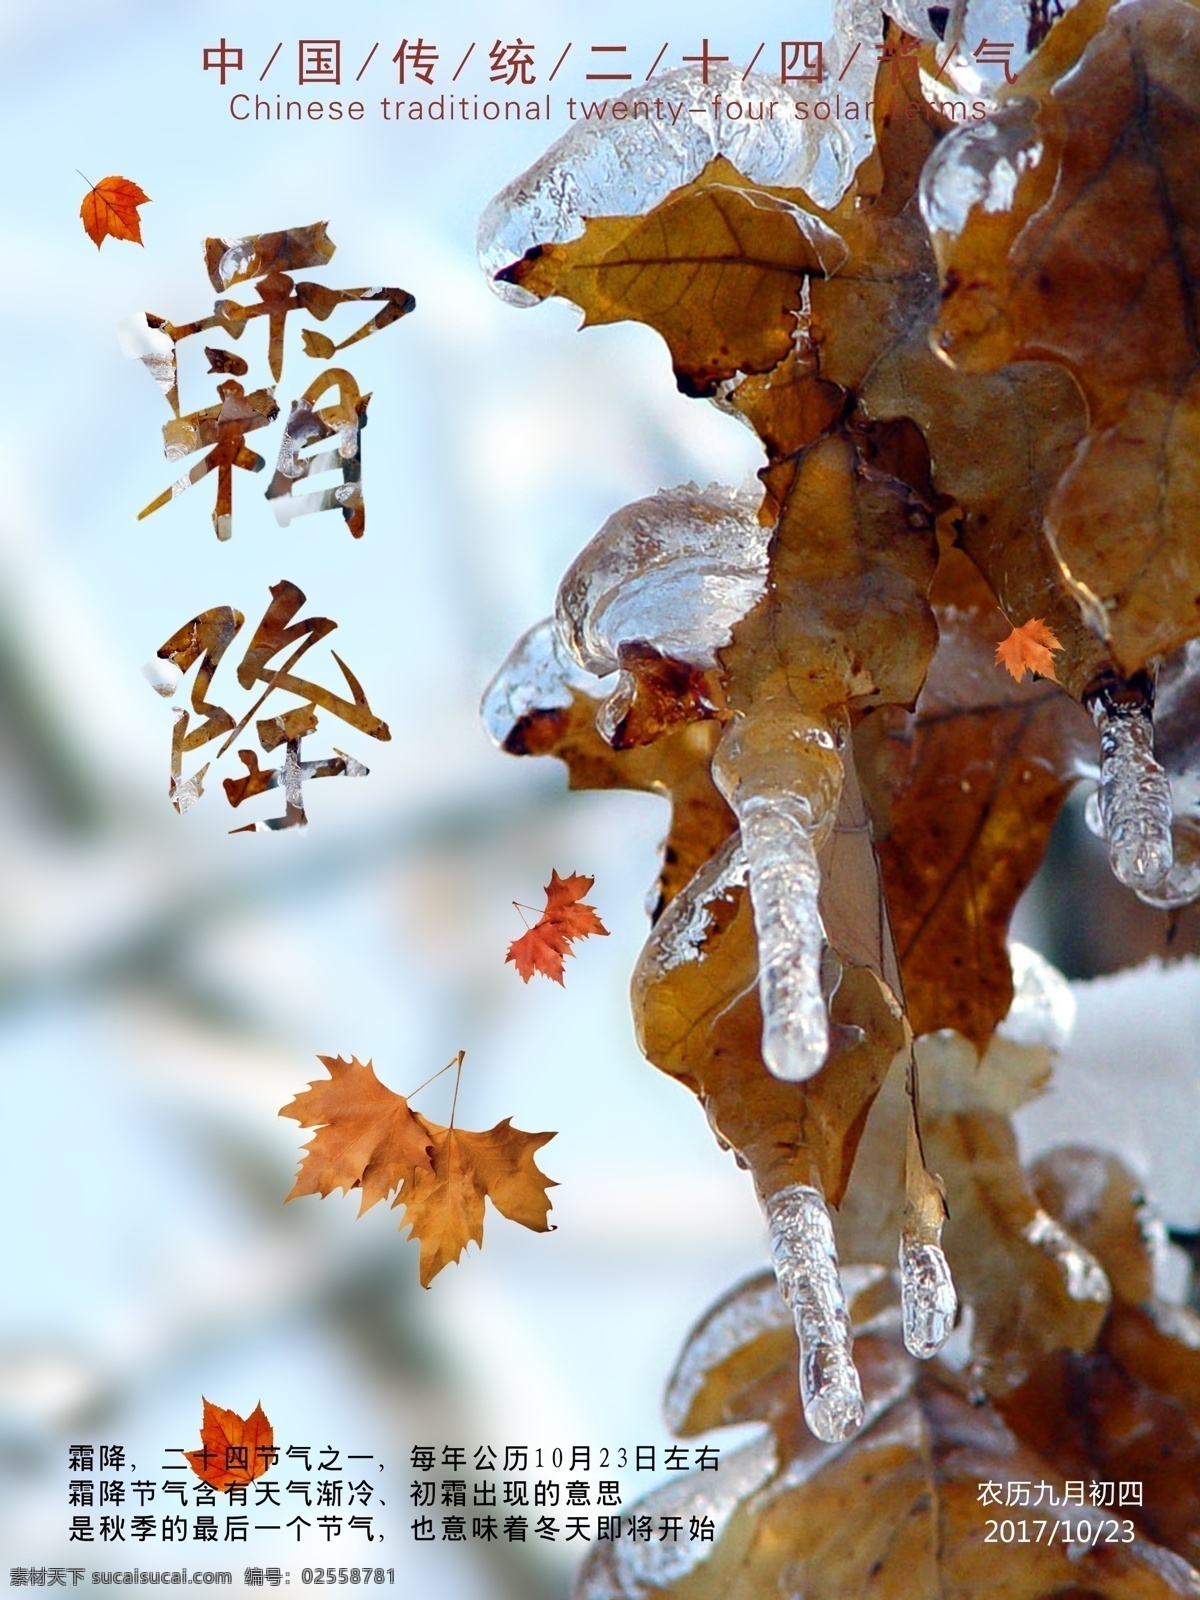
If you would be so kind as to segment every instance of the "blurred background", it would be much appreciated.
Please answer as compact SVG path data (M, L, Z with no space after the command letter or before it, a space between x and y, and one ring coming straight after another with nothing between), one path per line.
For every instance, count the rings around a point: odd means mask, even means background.
M162 1566L382 1562L448 1600L563 1597L577 1545L415 1546L407 1534L413 1445L661 1445L660 1388L687 1328L717 1294L764 1262L764 1232L748 1182L714 1146L697 1105L639 1059L626 1002L666 812L648 795L567 795L559 766L495 753L476 717L480 693L518 635L550 610L561 571L611 511L664 485L744 482L760 463L754 439L725 415L677 394L656 336L627 325L579 334L569 306L516 311L494 298L474 261L475 222L486 201L566 128L565 97L584 88L582 63L562 73L551 123L383 123L400 38L422 34L455 60L477 40L462 92L487 90L486 51L495 39L530 43L543 74L566 44L626 43L636 76L667 43L664 68L701 45L747 60L760 42L828 32L826 6L761 5L750 23L721 6L614 0L597 23L579 6L470 4L404 17L371 0L346 20L305 0L282 14L51 2L0 21L9 155L4 290L6 492L0 517L0 1053L6 1121L0 1273L0 1565ZM214 539L212 477L140 524L135 515L183 469L160 453L167 405L144 369L119 353L116 323L141 310L182 322L211 311L202 242L326 220L338 252L316 280L334 287L397 283L417 296L416 313L340 356L372 399L364 441L365 539L330 512L278 528L264 499L282 424L249 439L269 460L264 475L235 474L233 540ZM307 786L308 830L229 837L228 828L281 810L277 794L230 811L218 781L239 771L229 756L185 818L167 802L171 716L139 671L169 635L206 606L237 606L252 630L280 578L299 583L394 736L380 745L323 716L313 755L335 742L372 769L368 778ZM421 1291L416 1256L384 1206L359 1221L353 1196L282 1204L307 1135L276 1112L321 1071L317 1053L370 1057L390 1088L408 1091L464 1048L459 1123L559 1130L538 1159L554 1179L554 1234L534 1235L489 1212L484 1245ZM261 1399L280 1441L369 1453L387 1465L383 1544L200 1546L70 1546L66 1445L119 1442L135 1460L198 1442L202 1396L245 1414ZM1030 1144L1085 1134L1120 1149L1146 1172L1177 1229L1200 1229L1192 1179L1200 1005L1191 961L1167 971L1080 986L1081 1033L1054 1097L1031 1111ZM1116 886L1072 808L1019 918L1019 933L1080 980L1165 952L1166 928ZM518 980L502 953L523 926L512 900L537 903L552 868L595 874L593 899L613 937L582 946L564 988ZM344 84L298 94L366 101L361 123L232 122L228 97L256 82L282 32L284 51L262 90L295 91L295 40L342 34ZM145 188L144 249L84 237L80 168L91 182L119 172ZM292 328L278 397L285 406L314 376ZM1131 1116L1120 1073L1152 1027L1157 1041ZM181 375L185 411L214 400L194 339ZM246 63L223 89L201 57L224 37ZM424 1090L418 1107L445 1122L451 1076ZM255 326L236 348L264 383L263 334ZM327 646L316 648L309 675L337 690ZM380 47L359 88L349 82L375 41Z

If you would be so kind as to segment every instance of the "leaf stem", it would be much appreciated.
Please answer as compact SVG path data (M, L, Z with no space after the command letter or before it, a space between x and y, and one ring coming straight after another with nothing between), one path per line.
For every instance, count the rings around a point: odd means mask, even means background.
M461 1078L461 1070L466 1051L460 1050L457 1057L457 1071L448 1130L453 1130L458 1091Z
M90 189L95 193L96 185L92 183L80 169L75 169L80 176L84 178L84 181L88 183Z
M409 1093L405 1098L410 1100L425 1087L457 1064L461 1071L461 1063L465 1052L461 1051L453 1059Z

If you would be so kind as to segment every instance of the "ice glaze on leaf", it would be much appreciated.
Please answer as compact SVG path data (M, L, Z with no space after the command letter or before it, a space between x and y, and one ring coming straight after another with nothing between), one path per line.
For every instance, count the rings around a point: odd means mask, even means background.
M1074 1523L1081 1508L1065 1503L1065 1473L1019 1435L993 1405L973 1405L958 1378L939 1362L917 1363L902 1350L885 1280L851 1267L848 1276L866 1411L865 1429L847 1444L821 1445L804 1428L795 1394L796 1340L770 1305L773 1286L765 1275L742 1283L693 1329L668 1387L668 1415L680 1431L757 1418L770 1425L766 1438L722 1455L720 1475L697 1471L625 1507L632 1516L708 1516L714 1523L715 1540L674 1547L623 1539L594 1545L575 1583L573 1600L763 1600L763 1596L803 1595L804 1600L843 1600L851 1594L889 1600L931 1596L963 1600L985 1595L1012 1600L1159 1600L1200 1594L1197 1576L1169 1547L1142 1534L1131 1543L1071 1543L1060 1526L1054 1539L990 1544L984 1537L990 1510L979 1501L981 1484L999 1484L1002 1500L1009 1483L1048 1484L1060 1504L1021 1514Z
M233 1411L216 1406L204 1398L200 1450L184 1453L194 1472L206 1483L219 1490L246 1484L263 1475L271 1465L270 1449L273 1445L273 1428L260 1404L244 1419Z
M425 1122L432 1143L432 1167L416 1170L392 1205L406 1207L400 1223L420 1240L420 1281L425 1288L445 1265L458 1260L469 1242L483 1244L484 1199L488 1197L503 1215L534 1231L550 1231L548 1187L556 1185L535 1166L534 1154L556 1134L521 1132L506 1118L489 1131L475 1133Z
M151 200L137 184L125 178L112 175L91 186L81 206L80 215L86 232L99 249L106 236L141 244L139 207Z
M578 241L537 246L497 276L543 298L558 294L582 307L585 325L636 319L656 329L668 344L680 388L694 395L711 393L716 384L740 371L759 372L772 368L788 353L806 276L834 268L844 253L837 237L819 219L795 207L784 193L749 184L723 156L716 156L691 183L676 191L645 217L591 218Z
M419 1168L430 1170L432 1163L430 1135L423 1121L410 1109L406 1099L380 1083L371 1064L320 1055L330 1079L316 1080L278 1113L319 1130L312 1139L287 1200L313 1193L326 1196L336 1190L361 1189L360 1215L394 1191Z
M941 610L939 647L914 714L882 713L866 720L858 733L859 762L866 788L914 1034L953 1027L981 1048L1007 1012L1013 994L1005 941L1012 912L1041 861L1049 831L1077 775L1077 763L1094 758L1094 737L1087 718L1062 691L1047 683L1015 684L995 669L993 655L1003 623L992 609Z
M1200 270L1200 193L1195 182L1194 150L1200 127L1200 16L1188 0L1132 0L1111 9L1070 70L1049 81L1036 55L1014 86L1013 116L1026 115L1028 151L1008 208L974 207L959 230L936 234L946 294L938 332L942 349L957 363L985 370L1011 359L1056 359L1069 367L1089 401L1088 436L1051 497L1046 525L1068 583L1127 675L1193 636L1200 625L1200 566L1194 534L1197 442L1200 437L1200 347L1196 332ZM952 136L958 148L972 135L966 129Z

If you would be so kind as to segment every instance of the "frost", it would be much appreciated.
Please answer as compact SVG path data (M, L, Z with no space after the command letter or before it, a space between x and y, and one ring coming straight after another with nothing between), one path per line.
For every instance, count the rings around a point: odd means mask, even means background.
M851 1437L862 1427L864 1412L861 1384L853 1363L851 1328L845 1293L839 1274L832 1223L824 1198L814 1187L795 1183L772 1195L767 1206L771 1253L780 1290L792 1313L800 1346L800 1392L805 1419L814 1435L825 1443L836 1443Z
M1025 1238L1053 1261L1063 1275L1069 1295L1076 1300L1106 1303L1112 1298L1109 1282L1103 1269L1093 1256L1075 1241L1058 1221L1040 1209L1024 1231Z
M1009 1012L997 1029L1002 1038L1015 1044L1058 1052L1066 1043L1075 1024L1076 1002L1067 980L1040 954L1027 946L1014 941L1008 946L1014 993Z

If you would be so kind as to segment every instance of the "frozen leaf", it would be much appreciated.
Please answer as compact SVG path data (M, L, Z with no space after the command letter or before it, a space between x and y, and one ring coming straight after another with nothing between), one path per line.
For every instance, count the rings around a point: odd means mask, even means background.
M1009 1007L1013 990L1005 945L1012 911L1041 861L1049 831L1078 773L1078 764L1094 758L1094 742L1086 717L1061 690L1047 683L1016 684L995 670L993 656L1002 622L991 609L941 611L941 640L914 714L888 713L866 720L858 736L860 766L873 777L867 792L913 1031L918 1034L953 1027L981 1048Z
M757 939L745 884L748 870L735 840L730 842L665 909L641 957L632 982L639 1042L651 1061L698 1094L714 1132L750 1169L762 1202L791 1185L807 1183L838 1204L848 1179L866 1113L905 1034L891 992L870 966L845 963L830 1006L832 1054L823 1070L804 1083L785 1081L768 1072L762 1061L762 1022L758 991ZM827 900L839 892L836 876L822 887Z
M687 187L677 191L646 217L593 218L578 242L539 245L497 276L542 298L558 294L582 307L585 326L635 318L656 329L668 344L680 389L695 395L711 393L718 383L740 371L765 371L775 366L790 349L805 279L812 273L833 270L845 256L839 238L823 222L777 194L750 184L720 155Z
M86 232L99 249L106 236L142 244L139 209L142 204L150 203L150 199L136 183L119 176L109 176L92 185L81 206L80 215Z
M1024 147L1039 153L1019 170L1004 208L977 203L936 238L946 290L939 327L940 347L959 365L986 370L1013 359L1057 359L1071 370L1088 400L1087 438L1061 479L1047 508L1047 529L1067 583L1127 675L1196 634L1200 622L1196 599L1200 579L1191 532L1196 493L1194 464L1200 419L1195 328L1200 210L1192 156L1200 113L1200 18L1187 0L1138 0L1112 7L1099 31L1056 29L1051 56L1061 74L1050 78L1036 56L1011 90L1028 129ZM931 197L952 181L952 164L978 133L965 128L950 136L926 182ZM1076 54L1060 59L1068 42Z
M586 217L639 216L694 179L714 157L723 156L756 184L811 183L829 167L830 140L796 115L796 98L774 77L729 63L712 63L706 73L694 65L659 74L640 87L597 103L604 115L578 119L533 166L505 187L486 208L478 229L479 260L490 279L538 245L567 243L583 232ZM716 97L750 99L769 109L761 119L736 119L713 112ZM502 296L520 306L534 303L530 294L502 280L495 285ZM647 113L657 103L666 113L651 118Z
M410 1109L407 1100L378 1081L371 1064L320 1055L329 1080L316 1080L279 1112L308 1128L317 1128L287 1199L315 1193L324 1197L337 1190L361 1189L360 1215L394 1191L419 1168L432 1168L430 1136L423 1121Z
M698 1471L625 1507L626 1515L709 1517L714 1540L676 1546L623 1539L595 1544L575 1581L574 1600L760 1600L767 1595L803 1595L805 1600L842 1600L850 1594L897 1600L934 1594L955 1600L986 1594L1013 1600L1159 1600L1200 1594L1196 1573L1168 1546L1143 1533L1131 1543L1092 1542L1077 1535L1084 1509L1066 1502L1065 1473L1048 1454L1023 1441L992 1404L972 1405L957 1377L939 1362L916 1363L900 1347L896 1313L870 1276L853 1284L847 1274L856 1325L856 1356L863 1375L864 1427L851 1441L827 1444L814 1440L801 1422L794 1384L795 1336L769 1310L765 1280L754 1278L736 1288L692 1331L668 1389L674 1419L686 1434L722 1422L761 1420L770 1425L766 1437L723 1456L720 1475ZM1055 1537L1009 1543L987 1542L981 1484L997 1485L1002 1502L1009 1484L1045 1482L1056 1502L1037 1511Z
M272 1463L273 1429L260 1403L245 1419L204 1399L200 1450L184 1453L193 1470L202 1481L219 1490L225 1490L254 1481L268 1470Z
M1131 1177L1114 1158L1073 1147L1051 1153L1034 1168L1039 1194L1098 1254L1114 1286L1114 1303L1096 1348L1088 1353L1059 1353L1044 1361L1023 1386L999 1402L1008 1425L1067 1477L1108 1484L1113 1510L1101 1513L1129 1519L1139 1532L1195 1564L1200 1560L1200 1322L1191 1311L1156 1300L1149 1291L1151 1249L1145 1236L1145 1205ZM1116 1488L1137 1483L1139 1504L1117 1499Z
M1098 1261L1043 1206L1021 1166L1008 1108L1021 1093L1014 1070L1019 1060L1011 1047L997 1049L977 1065L966 1043L945 1032L918 1042L917 1057L921 1075L923 1139L930 1161L945 1177L949 1217L944 1244L963 1301L972 1307L971 1378L983 1391L999 1394L1021 1382L1042 1355L1063 1348L1086 1352L1093 1346L1109 1306L1110 1285ZM1038 1071L1038 1053L1026 1052L1024 1065Z
M1061 648L1056 637L1041 618L1035 618L1024 624L1013 627L1012 632L996 647L996 663L1003 666L1017 682L1021 682L1027 671L1036 676L1056 679L1052 653Z
M469 1242L482 1245L485 1197L506 1217L534 1231L550 1232L548 1188L555 1185L535 1164L534 1154L556 1134L521 1132L506 1118L486 1132L471 1132L426 1122L432 1144L432 1167L415 1171L392 1205L405 1207L400 1226L410 1228L412 1237L420 1240L420 1281L425 1288L443 1267L458 1260Z
M566 765L571 789L624 788L652 792L670 800L671 825L664 846L656 916L729 836L736 823L711 778L710 762L718 731L712 722L695 723L663 732L653 743L615 750L598 734L596 723L598 683L577 666L565 650L557 625L549 618L522 636L484 694L482 714L491 736L504 750L517 755L555 755Z

